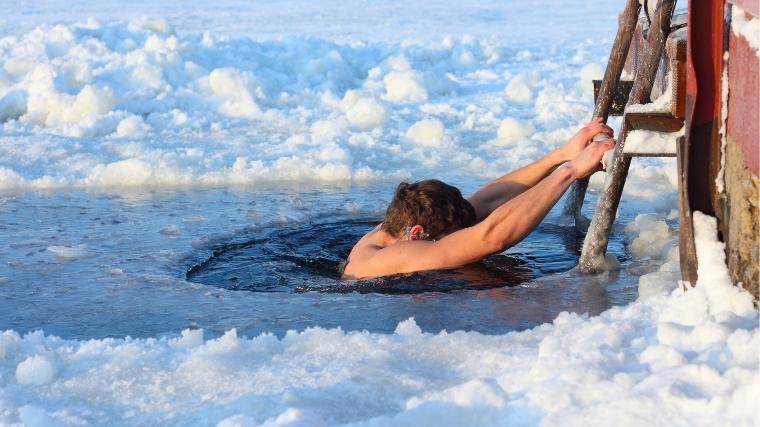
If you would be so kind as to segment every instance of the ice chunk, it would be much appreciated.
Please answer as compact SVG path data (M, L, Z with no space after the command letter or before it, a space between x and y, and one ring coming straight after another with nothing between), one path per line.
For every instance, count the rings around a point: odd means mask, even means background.
M234 117L255 117L261 114L261 110L256 102L256 98L263 98L263 92L257 80L250 72L242 71L238 69L228 67L213 70L208 76L208 83L213 93L223 101L219 107L219 111L224 114Z
M680 277L680 274L668 271L657 271L643 275L639 278L638 291L638 300L643 301L651 298L657 296L668 294L677 288Z
M398 323L394 333L401 336L410 337L418 336L422 334L422 331L413 318L408 319Z
M142 117L134 116L130 116L120 121L117 127L115 135L119 137L139 137L143 136L150 131L151 127L143 121Z
M13 90L0 97L0 123L17 119L26 113L27 106L27 96L25 92L20 90Z
M664 220L663 216L658 214L638 214L634 221L626 226L626 232L634 234L637 234L629 246L630 250L639 257L652 257L661 258L668 255L669 248L667 246L671 241L673 234L668 225Z
M5 190L15 188L19 186L23 183L23 179L14 171L10 169L0 166L0 189Z
M110 163L106 165L100 165L94 168L88 179L89 182L96 183L101 186L120 185L134 186L146 183L151 177L153 172L151 166L146 162L137 158L133 158Z
M61 425L61 424L51 417L49 415L42 407L35 405L23 405L19 410L19 417L25 426L30 427L44 427Z
M255 419L246 416L242 414L237 414L226 418L220 421L216 425L216 427L259 427L260 425Z
M416 145L424 147L439 147L443 145L445 141L445 129L443 123L437 119L424 119L413 124L406 132L406 138L411 142Z
M314 140L319 141L330 141L336 139L345 130L346 126L345 119L340 120L336 119L331 120L319 120L313 123L310 127L310 132Z
M347 117L350 124L354 127L361 130L369 130L381 126L387 119L388 113L387 109L375 100L370 98L363 98L355 103L347 112Z
M60 258L67 260L73 260L85 257L87 254L87 249L86 245L80 245L74 246L52 245L47 247L47 250L53 253Z
M507 117L501 121L497 133L497 139L491 141L491 144L499 146L512 145L526 140L529 136L533 134L534 130L531 126L511 117Z
M428 94L424 84L424 80L422 74L414 70L406 71L392 71L385 76L383 80L385 84L387 99L394 102L413 102L424 101L428 98Z
M27 358L16 366L16 379L18 383L30 385L43 385L53 381L57 373L55 366L46 356L40 355L35 355Z
M182 233L181 229L176 225L174 224L167 224L160 232L160 233L169 237L174 238L175 238L181 235Z
M527 78L523 75L519 75L510 79L510 80L505 89L505 93L508 99L520 104L526 104L533 100L533 92L530 86Z

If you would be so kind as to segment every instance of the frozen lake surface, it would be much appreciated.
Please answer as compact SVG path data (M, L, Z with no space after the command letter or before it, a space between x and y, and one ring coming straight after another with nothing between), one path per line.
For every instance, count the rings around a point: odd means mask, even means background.
M435 177L461 187L465 193L558 147L588 119L593 104L590 79L601 77L623 1L570 0L450 2L350 1L215 2L0 1L0 260L0 425L208 425L229 426L542 425L758 425L756 404L760 399L758 315L747 293L731 285L713 218L695 216L700 279L695 288L679 282L675 161L651 159L633 161L609 250L622 265L595 277L572 272L582 238L555 210L526 241L482 265L453 272L420 274L373 283L334 280L330 268L358 235L381 216L397 182ZM605 176L596 174L585 209L589 215Z

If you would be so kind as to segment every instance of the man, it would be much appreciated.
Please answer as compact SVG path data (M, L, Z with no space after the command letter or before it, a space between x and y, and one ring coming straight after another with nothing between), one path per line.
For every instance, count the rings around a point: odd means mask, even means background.
M477 261L515 245L536 228L572 182L601 170L601 160L604 153L614 147L613 130L598 118L584 126L564 145L531 164L494 180L464 200L459 190L438 180L429 180L399 185L388 208L383 222L359 240L350 253L343 272L343 278L367 278L426 270L455 268ZM610 139L589 143L599 133L608 135Z

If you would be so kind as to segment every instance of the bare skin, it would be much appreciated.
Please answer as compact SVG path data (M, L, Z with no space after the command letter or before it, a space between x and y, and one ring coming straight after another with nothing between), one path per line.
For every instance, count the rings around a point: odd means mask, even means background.
M344 273L344 278L367 278L426 270L456 268L482 259L492 254L498 253L516 244L534 230L573 182L601 170L601 159L605 152L613 148L616 142L612 139L595 142L589 142L595 135L602 133L612 136L614 132L598 118L582 128L565 144L537 161L490 182L467 198L476 210L477 221L476 225L458 230L435 241L413 240L406 236L395 236L377 227L361 238L351 251ZM423 226L416 224L411 227L410 236L422 235L425 231Z

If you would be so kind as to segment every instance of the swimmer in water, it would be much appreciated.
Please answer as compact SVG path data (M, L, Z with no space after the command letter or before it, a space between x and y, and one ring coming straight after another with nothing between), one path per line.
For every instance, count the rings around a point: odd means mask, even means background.
M613 130L598 118L583 127L562 146L537 161L490 182L465 199L457 188L436 180L428 180L411 183L401 183L397 188L382 223L362 237L352 248L343 270L343 278L368 278L426 270L455 268L479 261L492 254L499 253L516 244L534 230L573 182L602 170L601 160L604 153L614 147ZM610 139L590 142L596 134L606 134Z

